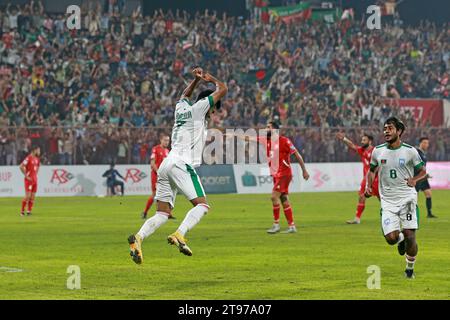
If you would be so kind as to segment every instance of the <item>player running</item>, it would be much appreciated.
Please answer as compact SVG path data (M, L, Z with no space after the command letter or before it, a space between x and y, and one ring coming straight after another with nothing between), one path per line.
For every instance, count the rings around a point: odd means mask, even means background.
M160 144L152 148L151 158L150 162L151 170L151 181L152 195L149 197L144 210L142 213L142 218L145 219L147 218L147 214L153 203L156 192L157 176L157 172L162 162L167 156L169 153L168 147L170 142L170 138L167 134L163 134L160 138Z
M194 168L200 165L207 135L207 118L214 108L220 108L220 101L226 94L228 90L226 85L208 73L204 73L202 69L197 67L192 71L195 78L184 91L175 108L175 121L172 133L172 144L170 153L163 161L158 171L158 175L156 192L157 210L155 215L147 220L136 235L131 235L128 239L130 247L130 254L134 262L140 265L143 261L142 241L153 233L167 221L174 207L176 194L181 191L194 207L190 210L176 232L168 236L168 243L177 246L181 253L191 256L192 252L186 243L185 235L196 225L209 210L209 206L200 180ZM196 102L192 104L189 99L200 80L214 83L216 87L215 91L209 90L202 91L197 98Z
M40 166L40 158L39 160L40 152L40 146L32 146L31 152L23 161L20 165L20 169L25 177L24 181L25 189L25 196L22 202L21 212L20 215L25 217L25 209L27 206L27 216L31 216L38 185L38 174Z
M391 245L398 244L398 251L400 255L406 255L406 264L405 277L414 279L414 266L418 250L415 233L418 228L419 212L417 205L417 193L414 188L417 182L427 176L423 161L415 148L401 141L401 136L405 130L404 124L395 117L390 117L384 124L385 143L376 147L372 154L366 189L366 194L370 196L373 192L372 187L375 176L375 172L378 168L380 194L381 198L381 223L386 241ZM413 175L416 170L417 175Z
M425 178L417 183L415 187L417 192L423 191L425 195L426 199L427 217L430 218L437 218L437 216L433 215L432 210L432 196L431 187L428 180L431 177L428 173ZM416 149L425 165L426 166L427 161L426 152L429 147L429 140L426 136L419 139L419 145Z
M278 122L270 121L267 126L267 137L258 137L258 142L262 144L266 147L266 153L274 185L271 196L274 221L273 225L267 232L270 234L274 234L280 231L279 219L280 215L280 203L283 207L283 209L288 225L288 229L282 233L296 233L297 231L294 220L293 211L288 198L289 190L289 185L292 180L292 170L290 160L291 155L294 155L301 167L304 179L309 180L309 174L305 166L303 158L292 143L289 138L279 135L279 128Z
M370 161L372 153L374 149L373 145L373 136L366 134L364 134L361 139L361 146L355 145L352 141L345 137L344 133L340 132L336 134L337 139L341 140L352 150L358 153L360 157L363 164L363 178L360 185L359 195L355 218L352 220L347 221L347 224L360 224L361 217L365 208L366 197L365 193L367 177L370 167ZM378 175L376 175L372 187L373 195L377 196L377 198L380 198L378 188Z

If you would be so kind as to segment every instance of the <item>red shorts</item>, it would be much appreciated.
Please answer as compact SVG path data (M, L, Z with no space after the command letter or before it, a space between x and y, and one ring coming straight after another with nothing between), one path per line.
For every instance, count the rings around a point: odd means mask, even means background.
M37 181L33 180L34 181L30 181L26 179L25 179L24 184L25 182L25 191L27 192L36 193L37 191Z
M157 177L157 173L154 171L152 171L151 174L151 183L152 193L154 194L156 193Z
M376 196L376 197L380 198L379 192L378 181L378 177L376 177L373 182L372 187L372 196ZM360 186L359 195L364 195L366 186L366 179L363 179Z
M279 177L273 177L274 187L273 186L273 191L282 193L283 194L288 194L289 192L289 185L292 179L292 176L283 176Z

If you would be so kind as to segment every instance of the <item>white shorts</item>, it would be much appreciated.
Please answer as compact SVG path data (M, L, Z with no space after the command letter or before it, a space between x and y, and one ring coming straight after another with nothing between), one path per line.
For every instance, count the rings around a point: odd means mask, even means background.
M178 191L179 192L184 195L188 200L191 200L200 197L205 197L205 193L201 181L194 168L179 158L170 155L164 159L157 173L158 174L155 199L160 201L169 203L173 209L174 207L175 199Z
M381 220L382 228L384 235L386 235L394 231L400 231L404 229L408 229L415 230L419 228L419 210L417 204L417 200L411 200L401 206L382 206L381 211Z

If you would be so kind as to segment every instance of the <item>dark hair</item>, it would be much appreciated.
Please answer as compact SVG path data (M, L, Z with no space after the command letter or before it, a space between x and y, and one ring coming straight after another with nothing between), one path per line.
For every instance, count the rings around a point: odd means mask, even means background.
M211 95L214 91L210 89L208 89L201 92L200 93L197 97L197 98L196 102ZM221 108L221 102L220 100L216 102L215 103L215 107L217 110Z
M270 124L271 124L273 129L280 129L280 126L278 122L273 120L271 120L267 123Z
M368 134L364 134L363 137L367 137L372 143L374 141L374 137L373 136Z
M423 138L422 136L419 140L419 144L420 143L425 140L429 140L429 138L425 136Z
M32 144L31 147L31 149L29 150L33 151L41 147L37 144Z
M385 121L384 126L388 124L390 124L394 125L397 130L401 130L400 136L403 134L406 128L403 122L398 119L399 118L394 117L390 117Z

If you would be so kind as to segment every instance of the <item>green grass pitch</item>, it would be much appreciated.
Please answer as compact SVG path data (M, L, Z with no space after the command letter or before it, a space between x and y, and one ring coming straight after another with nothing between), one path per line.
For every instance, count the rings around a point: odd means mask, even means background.
M403 275L405 259L397 254L397 249L386 244L380 231L379 206L377 199L369 199L361 225L345 225L345 220L353 217L357 197L356 192L291 194L291 199L299 233L268 235L265 231L272 223L271 207L269 195L212 195L208 198L213 209L187 237L194 254L191 258L184 256L166 242L167 235L175 230L190 206L184 198L178 198L175 213L177 220L171 220L144 242L144 265L134 265L129 256L127 237L138 230L143 222L139 216L147 197L101 198L37 198L33 217L19 217L20 199L0 198L0 299L450 299L449 254L450 232L450 191L433 191L434 212L440 217L432 221L425 217L424 196L420 194L419 201L422 216L418 235L419 253L416 265L416 280L406 280ZM66 286L68 265L79 265L81 272L81 290L69 290ZM381 271L381 289L369 290L366 285L369 275L366 269L371 265L379 266ZM282 227L287 227L282 214Z

